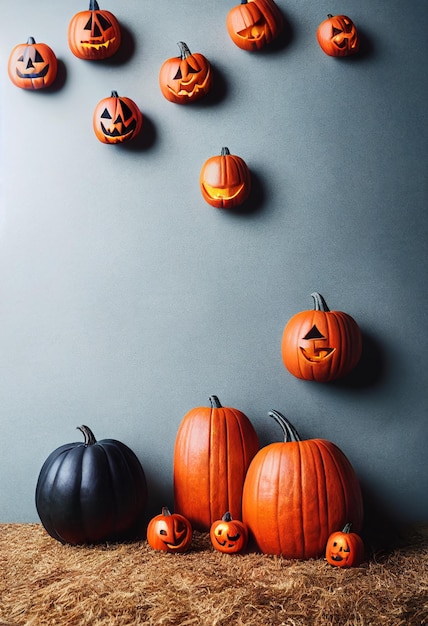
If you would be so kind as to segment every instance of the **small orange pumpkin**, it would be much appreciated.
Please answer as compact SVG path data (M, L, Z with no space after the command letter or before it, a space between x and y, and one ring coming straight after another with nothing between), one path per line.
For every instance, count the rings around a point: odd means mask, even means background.
M184 104L192 102L199 99L208 93L212 85L212 76L211 65L205 56L199 53L192 54L186 43L182 42L177 42L180 49L180 56L167 59L162 65L159 74L159 83L161 91L165 98L170 101L179 104Z
M29 37L27 43L19 44L13 49L10 55L8 65L8 73L11 80L17 87L36 90L50 86L55 80L57 73L57 59L55 54L51 48L46 44L42 43L37 43L33 37Z
M226 20L226 24L228 32L233 42L240 48L248 51L259 50L276 38L282 32L284 23L283 15L278 7L273 0L241 0L241 4L234 7L229 11Z
M150 546L154 549L169 552L185 552L189 549L192 539L192 527L188 519L182 515L175 513L171 513L167 507L163 507L161 513L150 520L147 529L147 540Z
M319 25L316 33L318 42L322 50L329 56L338 57L348 56L356 53L359 49L359 36L356 27L350 18L345 15L336 15L328 14L328 18Z
M329 537L327 542L325 555L328 563L336 567L346 568L360 565L364 559L365 548L362 538L356 533L351 532L351 523L347 523L342 531L333 532Z
M203 196L207 203L217 208L231 208L240 205L248 198L251 188L251 176L249 168L245 162L241 157L231 154L227 147L223 147L219 156L210 157L204 164L200 173L200 188Z
M111 96L103 99L98 103L94 111L93 118L93 126L95 134L100 141L107 144L112 144L123 143L131 140L139 133L142 126L143 118L142 114L135 102L130 98L118 96L117 91L112 91Z
M89 9L76 13L72 18L69 24L68 33L68 41L71 52L80 59L99 60L110 57L117 52L121 43L121 32L119 23L115 15L108 11L104 10L100 10L97 0L90 0L89 5Z
M242 521L233 519L230 512L226 512L223 516L221 520L214 521L210 529L210 536L211 542L214 548L221 552L228 553L236 553L244 551L246 547L248 539L248 531L246 526Z

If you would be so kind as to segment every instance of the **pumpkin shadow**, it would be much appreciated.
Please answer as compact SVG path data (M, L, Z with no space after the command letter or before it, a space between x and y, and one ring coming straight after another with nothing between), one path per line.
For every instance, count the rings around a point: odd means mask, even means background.
M224 74L210 61L211 70L213 75L213 81L212 86L209 92L199 99L193 102L190 102L183 105L184 106L195 109L204 109L209 107L216 106L226 99L228 92L228 84Z
M135 42L135 38L131 30L121 22L120 26L121 34L121 42L119 48L115 54L110 57L100 60L88 60L94 62L94 64L112 67L120 66L125 64L133 57L136 47Z
M290 46L295 37L294 29L290 21L285 15L283 11L281 11L284 20L282 32L270 43L264 46L261 50L253 51L257 54L261 55L269 55L276 54L283 51L286 48Z
M118 149L128 152L145 152L152 148L156 141L157 137L157 133L155 125L147 115L143 113L143 122L141 130L137 136L130 141L117 145Z
M254 214L260 212L265 203L266 194L266 190L263 184L262 180L254 170L251 170L251 190L249 198L240 206L229 208L224 211L230 215L242 216Z
M356 64L374 56L375 52L375 49L373 41L365 32L358 27L358 35L360 44L359 49L357 53L346 56L338 57L332 57L335 61L339 62L352 64Z
M330 384L338 388L351 389L363 389L373 387L380 383L384 377L386 363L383 351L380 345L374 337L362 331L362 354L360 360L356 366L349 374L344 377L331 382Z
M60 91L64 86L66 82L67 74L67 69L65 64L62 60L58 58L57 61L57 73L54 82L49 86L42 89L36 90L26 90L30 92L35 91L38 93L46 95L55 93Z
M403 540L402 533L400 529L401 523L397 516L393 514L382 500L381 496L371 487L360 480L360 484L363 498L364 514L364 518L363 527L361 533L367 552L370 554L388 553L398 547Z

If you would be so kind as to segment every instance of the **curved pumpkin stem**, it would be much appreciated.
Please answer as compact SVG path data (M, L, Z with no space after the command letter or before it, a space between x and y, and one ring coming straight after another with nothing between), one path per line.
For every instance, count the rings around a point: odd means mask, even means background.
M83 434L85 439L84 444L86 446L90 446L95 444L96 443L96 439L90 428L88 426L82 425L83 426L78 426L77 429L80 430Z
M222 147L221 152L221 156L225 156L230 155L230 152L228 148L226 147Z
M89 10L92 11L99 11L99 6L97 0L90 0L89 5Z
M222 408L222 406L217 396L215 395L213 395L209 397L209 401L211 405L211 408Z
M36 42L34 38L35 37L30 36L27 41L27 45L34 45Z
M232 517L229 511L227 511L222 517L222 521L228 522L232 521Z
M295 427L291 424L287 418L279 412L275 410L273 410L268 413L269 416L274 418L280 426L284 434L284 443L294 442L302 441Z
M330 310L326 303L326 302L322 295L316 292L314 292L310 295L313 297L314 301L314 310L319 311L325 312L329 312Z
M179 46L180 52L181 60L185 60L187 57L192 55L192 54L189 48L186 43L182 42L178 42L177 45Z
M349 533L351 532L351 528L352 524L351 522L348 522L345 526L342 531L344 533Z
M118 92L114 90L112 90L111 93L111 97L113 97L118 98L119 96Z
M164 506L163 508L162 506L162 516L166 517L171 516L171 515L170 511L168 507Z

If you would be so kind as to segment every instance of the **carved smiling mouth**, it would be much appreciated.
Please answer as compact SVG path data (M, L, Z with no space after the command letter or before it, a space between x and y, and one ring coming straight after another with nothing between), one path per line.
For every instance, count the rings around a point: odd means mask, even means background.
M204 188L207 193L211 198L224 199L232 199L239 195L245 184L238 185L231 188L224 189L210 186L204 183Z
M332 560L336 562L342 562L340 561L345 560L339 555L335 555L333 556L332 554L331 559Z
M302 353L306 360L310 362L316 363L327 359L331 357L335 350L335 348L314 348L313 352L310 353L303 348L299 347Z
M236 534L235 536L228 536L227 541L221 541L216 537L215 536L217 543L221 546L225 546L228 540L230 542L236 543L235 542L240 538L240 534ZM232 543L231 545L233 545Z
M101 121L101 128L104 135L108 137L125 139L129 137L135 130L136 126L136 120L133 120L128 126L125 133L118 131L120 130L116 127L111 131L106 128Z
M94 49L98 50L104 48L108 49L110 45L114 43L117 37L113 37L113 38L104 42L81 41L81 44L82 48Z
M24 73L26 74L21 73L18 69L16 69L16 73L19 78L26 79L28 78L32 79L39 78L44 78L47 74L49 70L49 64L47 64L44 69L40 72L36 73Z

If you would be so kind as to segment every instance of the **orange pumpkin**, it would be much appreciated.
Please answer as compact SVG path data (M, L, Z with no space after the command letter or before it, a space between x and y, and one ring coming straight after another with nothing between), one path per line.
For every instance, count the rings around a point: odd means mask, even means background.
M185 415L179 427L175 441L173 469L175 510L186 517L196 530L209 531L213 522L221 518L225 511L229 511L234 519L241 519L241 510L242 490L246 472L251 460L259 448L259 441L255 430L247 416L235 408L221 406L217 396L210 396L210 407L198 407L191 410Z
M100 141L107 144L112 144L123 143L129 141L138 135L142 126L143 118L141 112L136 104L132 99L125 97L120 97L116 91L112 91L111 96L103 99L98 103L94 111L93 118L93 126L95 134Z
M200 173L200 188L204 199L212 206L219 208L232 208L242 204L249 196L251 189L251 176L249 168L245 162L241 157L231 154L227 147L223 147L219 156L210 157L204 164Z
M97 0L90 0L89 5L89 9L76 13L72 18L69 24L68 33L68 42L71 52L80 59L99 60L110 57L116 53L120 46L121 42L121 32L119 23L116 17L110 12L106 10L100 10Z
M311 294L314 299L314 310L305 311L298 313L291 318L285 327L282 339L282 358L285 366L293 376L306 380L314 380L320 382L327 382L346 375L355 367L360 359L362 351L362 337L360 329L354 319L349 315L340 311L330 311L323 297L319 293L315 292Z
M276 410L268 414L278 422L284 433L284 441L270 444L261 449L254 457L248 469L243 489L242 518L255 540L258 549L264 553L299 559L317 558L324 554L327 540L331 533L345 524L350 519L357 530L361 528L363 516L362 495L357 477L349 461L341 450L332 442L321 439L301 440L294 426Z
M319 25L316 33L318 42L321 48L327 55L337 57L349 56L359 51L359 36L356 27L350 18L345 15L336 15L328 14L328 18Z
M234 7L229 11L226 20L226 24L228 32L233 42L240 48L248 51L259 50L276 38L282 32L284 23L283 15L278 7L273 0L241 0L241 4Z
M365 550L363 540L357 533L351 532L351 523L345 525L342 531L334 531L329 537L327 542L325 555L326 559L329 564L337 567L346 568L360 565L364 559Z
M242 521L233 519L229 512L226 512L223 516L221 520L214 521L210 529L210 536L211 542L214 548L221 552L228 553L236 553L244 551L246 547L248 538L248 531L246 526Z
M154 549L169 552L176 552L180 553L185 552L190 548L193 533L191 524L185 517L176 513L171 514L167 507L163 507L161 513L150 520L147 529L147 540L150 546Z
M192 54L187 45L183 42L177 42L180 49L180 56L167 59L162 65L159 74L159 83L161 91L165 98L170 101L179 104L184 104L192 102L199 99L208 93L212 85L212 76L211 65L205 56L199 53Z
M12 51L9 58L8 67L8 73L11 80L16 86L25 89L40 89L50 86L55 80L57 73L57 59L55 54L51 48L46 44L42 43L37 43L33 37L29 37L26 43L18 44Z

